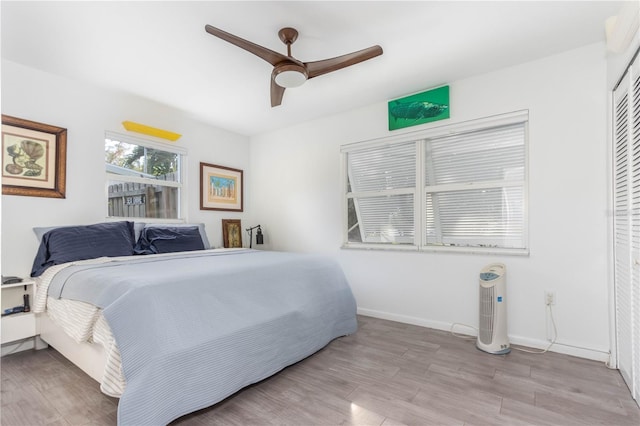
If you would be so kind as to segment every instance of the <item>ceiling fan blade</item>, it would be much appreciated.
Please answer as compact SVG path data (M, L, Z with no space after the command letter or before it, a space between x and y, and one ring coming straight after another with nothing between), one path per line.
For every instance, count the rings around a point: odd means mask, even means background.
M285 88L278 85L275 81L274 75L272 73L271 82L271 87L270 91L271 97L271 106L274 107L281 105L283 97L285 90Z
M251 42L207 24L204 29L210 34L237 46L261 58L275 66L277 64L283 61L292 59L287 56Z
M341 69L364 61L380 55L384 52L381 47L377 45L348 54L329 59L304 63L307 70L309 79L321 75Z

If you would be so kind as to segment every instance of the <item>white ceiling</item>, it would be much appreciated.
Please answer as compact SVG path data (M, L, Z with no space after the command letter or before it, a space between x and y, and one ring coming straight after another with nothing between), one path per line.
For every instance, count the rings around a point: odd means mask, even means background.
M220 2L165 1L161 2L20 2L1 1L1 52L3 58L35 68L136 94L184 110L204 121L240 134L253 135L377 102L382 102L467 77L547 56L584 45L604 40L604 20L617 13L623 1L525 1L311 2ZM277 34L280 28L291 25L301 33L292 48L293 56L303 61L326 59L378 44L384 49L383 56L308 81L302 87L286 90L281 107L270 108L269 88L271 65L259 58L205 32L204 24L210 24L273 50L287 53Z

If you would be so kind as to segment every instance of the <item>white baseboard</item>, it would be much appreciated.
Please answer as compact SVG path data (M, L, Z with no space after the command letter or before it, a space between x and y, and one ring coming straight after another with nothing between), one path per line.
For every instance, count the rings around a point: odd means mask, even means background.
M357 313L361 315L394 321L436 329L449 331L451 324L443 322L428 320L421 318L408 316L380 311L361 308L357 308Z
M358 308L357 312L361 315L366 316L394 321L440 330L450 331L453 323L429 320L421 318L362 308ZM549 352L555 352L597 361L608 362L610 357L609 353L598 349L586 348L576 346L557 342L549 348ZM524 346L529 348L540 349L544 349L548 347L549 341L519 336L509 335L509 340L512 345ZM468 332L471 330L460 327L455 330L456 334L476 335Z

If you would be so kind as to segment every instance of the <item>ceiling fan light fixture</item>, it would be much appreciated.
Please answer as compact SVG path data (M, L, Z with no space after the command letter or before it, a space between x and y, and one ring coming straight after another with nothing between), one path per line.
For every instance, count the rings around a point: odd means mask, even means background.
M296 64L286 64L276 67L274 70L274 79L277 85L286 88L292 88L301 86L307 80L308 76L305 68Z

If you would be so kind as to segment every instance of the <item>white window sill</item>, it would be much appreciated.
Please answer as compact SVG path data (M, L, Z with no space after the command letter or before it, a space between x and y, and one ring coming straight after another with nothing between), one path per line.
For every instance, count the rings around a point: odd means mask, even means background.
M428 246L419 247L414 245L401 244L374 244L352 243L342 244L341 249L356 250L399 251L397 252L405 251L431 253L446 253L469 254L500 255L529 256L529 249L486 248L474 247L452 247L448 246L444 247Z

